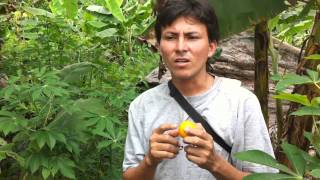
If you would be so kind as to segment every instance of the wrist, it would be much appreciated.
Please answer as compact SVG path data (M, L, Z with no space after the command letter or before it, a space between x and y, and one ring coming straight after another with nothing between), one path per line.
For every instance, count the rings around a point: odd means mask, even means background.
M153 157L150 157L150 154L147 154L144 159L145 161L145 163L146 167L153 168L155 168L156 167L158 163L154 162L156 161L151 158Z
M215 174L216 173L220 171L221 169L222 164L223 166L223 162L220 160L222 160L220 156L216 154L213 156L213 163L210 170L211 170L211 172Z

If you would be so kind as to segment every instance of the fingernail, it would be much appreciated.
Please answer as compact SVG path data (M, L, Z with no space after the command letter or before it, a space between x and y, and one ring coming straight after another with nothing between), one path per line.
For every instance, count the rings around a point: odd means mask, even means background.
M186 127L185 130L187 132L189 132L190 128L188 127Z

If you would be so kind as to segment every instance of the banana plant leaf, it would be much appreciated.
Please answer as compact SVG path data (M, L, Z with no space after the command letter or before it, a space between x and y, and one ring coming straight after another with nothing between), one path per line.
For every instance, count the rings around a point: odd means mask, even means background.
M284 0L222 0L208 0L214 8L218 18L220 28L221 40L229 36L243 31L254 25L258 24L262 20L266 20L271 18L275 16L280 13L288 7L284 2Z

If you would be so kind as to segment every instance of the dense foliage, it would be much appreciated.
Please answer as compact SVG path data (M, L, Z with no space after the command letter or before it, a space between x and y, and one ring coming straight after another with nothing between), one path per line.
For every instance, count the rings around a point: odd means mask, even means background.
M8 85L0 91L0 168L0 177L14 179L23 178L32 179L41 177L45 179L50 178L61 179L65 178L78 179L120 179L123 155L124 141L126 134L126 110L130 101L137 96L140 90L138 84L143 88L145 75L157 64L158 56L138 41L138 37L154 22L151 13L151 1L142 4L135 0L121 1L66 0L38 1L27 1L19 2L10 0L0 4L1 10L0 22L1 26L1 37L4 43L0 45L0 72L9 77Z
M0 4L0 179L120 179L126 128L128 104L147 86L143 78L157 64L158 56L142 43L139 37L149 29L154 21L151 10L152 0L147 1L129 0L52 0L48 1L32 0L17 1L13 0L2 0ZM320 101L319 96L309 100L305 95L284 93L288 86L303 84L313 84L315 89L320 89L319 65L317 69L308 69L306 75L272 73L274 79L279 82L275 89L280 93L274 98L300 103L302 107L290 115L299 116L313 116L315 126L313 132L306 132L305 136L309 139L316 155L313 156L285 142L280 146L292 164L292 169L278 163L275 159L259 151L251 151L237 154L238 159L264 164L279 169L281 174L254 174L246 179L302 179L306 176L320 178L320 140L319 123ZM269 25L273 35L286 42L301 47L310 34L316 9L316 0L302 2L270 20ZM246 28L249 24L277 13L284 9L283 2L274 0L252 5L252 1L243 1L238 11L232 12L232 16L220 16L225 23L224 34L230 34ZM245 15L241 20L232 17L240 17L238 13L250 14L253 21L248 22ZM228 3L217 1L221 6L226 5L234 8L234 1ZM314 55L307 58L315 62L320 59L320 55ZM217 13L231 13L222 8L218 7Z

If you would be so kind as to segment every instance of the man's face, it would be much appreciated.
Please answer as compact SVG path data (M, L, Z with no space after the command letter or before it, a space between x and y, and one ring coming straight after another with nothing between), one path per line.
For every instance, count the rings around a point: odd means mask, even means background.
M177 80L189 80L196 79L206 74L206 63L207 59L213 55L215 51L216 47L216 42L209 42L207 30L205 25L198 21L192 18L184 17L180 17L175 20L171 25L164 28L162 30L159 48L160 49L160 53L164 61L171 73L172 77Z

